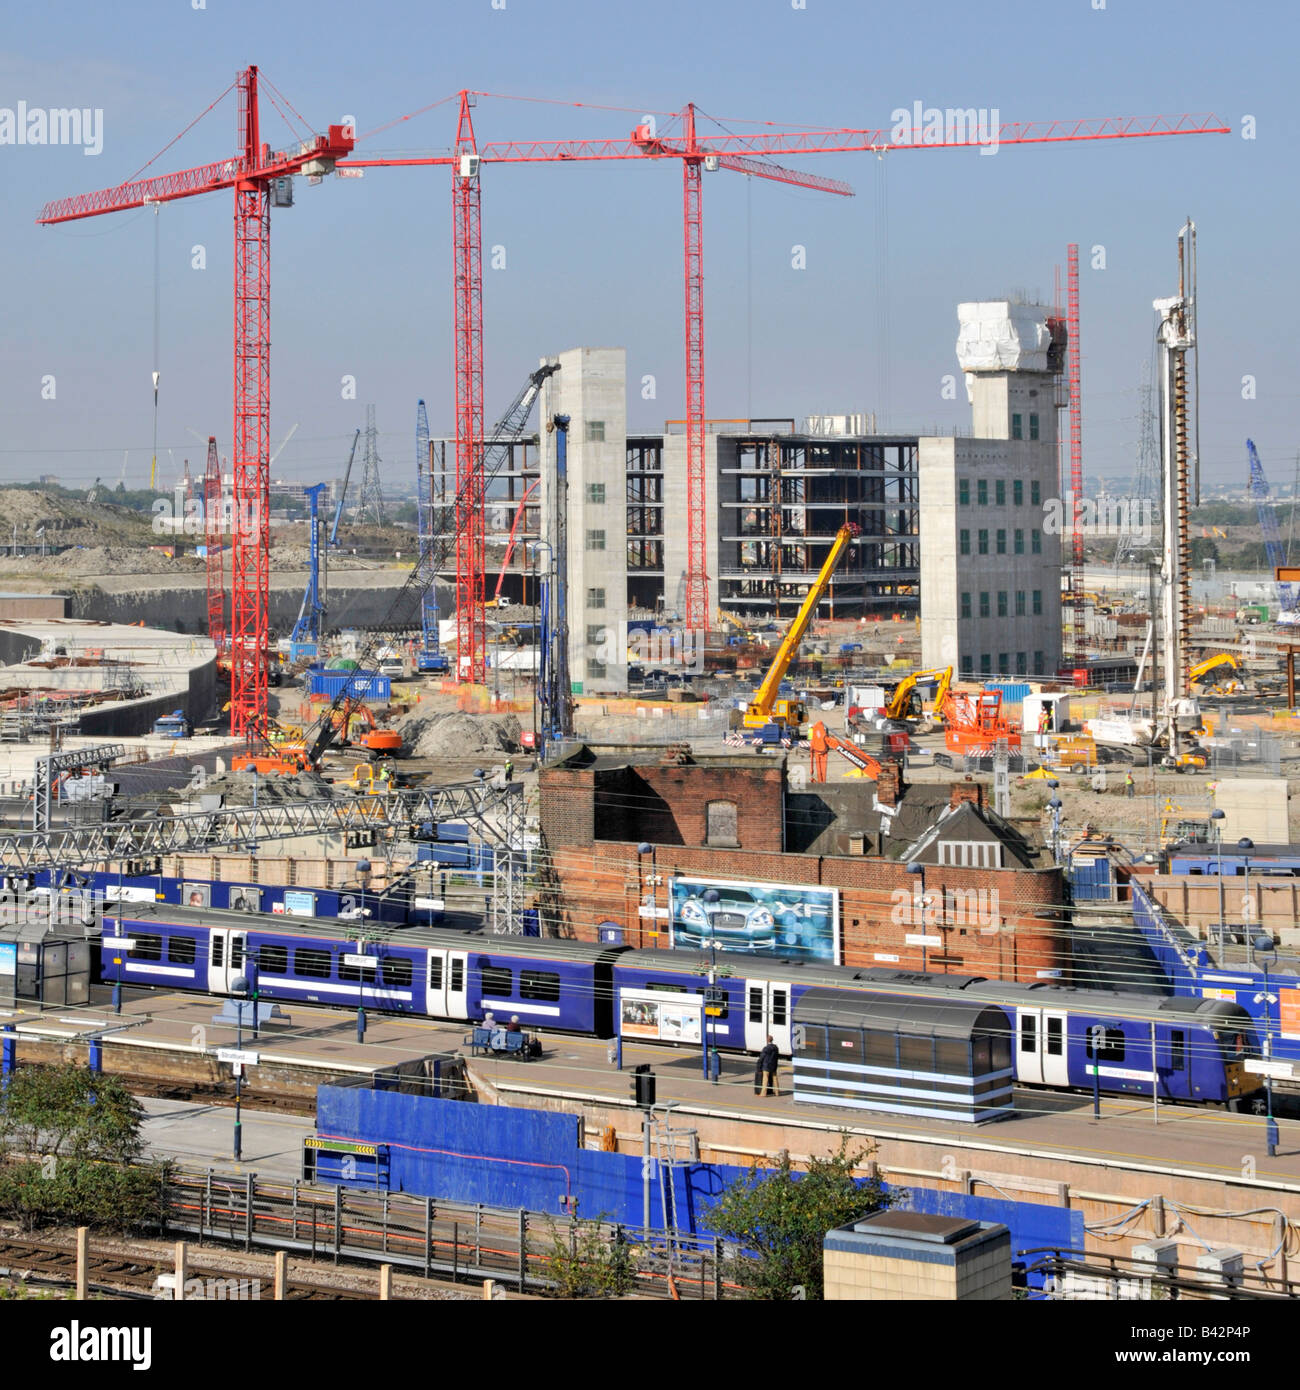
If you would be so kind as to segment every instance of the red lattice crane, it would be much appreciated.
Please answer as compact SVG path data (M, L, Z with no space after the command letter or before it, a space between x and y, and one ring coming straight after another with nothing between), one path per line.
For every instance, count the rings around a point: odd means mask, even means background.
M386 167L452 164L455 221L458 488L461 460L481 480L482 377L482 319L479 224L479 175L483 164L679 158L682 162L685 305L685 386L687 433L687 560L685 625L692 630L706 629L710 612L706 512L702 174L720 168L846 196L853 192L847 184L770 164L772 156L988 146L991 133L964 132L966 137L929 141L927 131L912 131L906 144L892 130L830 129L699 136L696 127L696 108L692 103L671 119L681 124L681 136L659 136L649 125L639 125L628 136L612 139L506 141L476 145L468 113L474 94L462 91L455 155L347 161L350 167ZM1187 134L1229 134L1214 114L1138 118L1115 117L1002 125L996 135L998 146L1121 140ZM458 575L458 632L472 634L469 663L462 650L461 672L474 680L484 679L484 652L473 636L481 631L482 551L467 542L457 556L472 568ZM463 602L480 606L463 614Z
M222 478L215 437L210 436L203 487L208 635L214 643L219 657L223 654L227 637L224 610L224 562L223 553Z
M233 158L46 204L38 222L55 224L226 189L234 191L234 324L232 596L229 648L232 676L231 733L253 745L265 736L267 713L270 535L269 527L270 305L270 194L273 181L297 174L324 175L353 149L352 131L340 125L329 125L327 134L313 136L292 150L274 152L261 139L258 68L251 66L237 76L239 151Z
M1069 244L1067 254L1067 368L1070 439L1069 443L1071 512L1070 600L1072 612L1071 633L1071 655L1077 662L1085 659L1085 620L1083 596L1084 551L1081 527L1083 487L1081 385L1079 275L1078 244Z

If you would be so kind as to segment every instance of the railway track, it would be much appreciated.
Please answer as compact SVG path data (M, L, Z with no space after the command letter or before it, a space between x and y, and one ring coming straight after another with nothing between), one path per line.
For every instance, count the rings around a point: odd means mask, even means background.
M75 1288L77 1263L74 1243L67 1239L6 1234L0 1236L0 1281L53 1290ZM88 1292L116 1299L153 1301L170 1296L157 1290L157 1277L173 1273L173 1265L158 1252L141 1248L137 1256L117 1251L96 1253L92 1248L88 1263ZM268 1298L274 1282L269 1270L250 1273L246 1261L237 1266L206 1255L197 1258L192 1251L187 1260L188 1279L200 1281L207 1291L218 1287L221 1292L200 1294L195 1298L260 1298L264 1290ZM373 1301L374 1289L346 1287L290 1277L286 1290L287 1301Z

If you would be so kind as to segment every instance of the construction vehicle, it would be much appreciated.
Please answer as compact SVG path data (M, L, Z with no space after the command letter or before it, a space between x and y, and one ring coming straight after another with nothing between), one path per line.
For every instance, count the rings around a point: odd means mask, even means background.
M328 485L321 483L303 488L309 501L310 515L308 580L298 616L290 635L290 659L317 656L324 625L325 611L321 564L319 497Z
M1271 612L1269 605L1265 603L1243 605L1237 608L1234 615L1237 622L1253 625L1270 622Z
M380 728L368 706L353 699L331 714L331 722L336 734L335 742L364 750L373 757L390 757L400 755L403 750L402 735L395 730ZM361 731L356 730L359 723L362 727Z
M918 685L925 682L938 681L933 704L934 716L940 716L952 682L953 666L914 671L900 681L884 711L884 718L895 721L902 721L912 718L912 701ZM921 716L918 709L916 718Z
M823 721L816 721L809 730L809 746L811 757L811 773L813 783L824 783L827 779L828 752L834 751L851 763L859 772L873 779L878 779L883 769L880 762L854 745L829 732Z
M806 707L798 698L778 697L780 687L834 573L860 529L855 523L845 523L838 531L820 571L780 643L775 656L754 699L747 705L743 718L743 728L756 731L759 743L777 743L798 737L807 717Z
M192 724L181 709L177 709L169 715L162 717L155 721L152 731L155 736L173 739L185 739L191 737L193 732Z
M1189 684L1194 688L1198 685L1220 693L1234 693L1241 688L1239 681L1230 677L1223 675L1207 680L1211 673L1225 667L1234 674L1240 672L1240 663L1231 653L1218 653L1193 666L1189 673Z
M939 712L945 727L945 743L950 752L979 756L990 756L997 744L1005 742L1009 749L1018 749L1021 742L1021 730L1016 722L1002 713L1002 693L999 689L972 694L947 692Z

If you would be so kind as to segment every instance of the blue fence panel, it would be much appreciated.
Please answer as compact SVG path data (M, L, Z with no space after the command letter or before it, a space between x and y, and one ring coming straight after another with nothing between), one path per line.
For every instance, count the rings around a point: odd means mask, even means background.
M1108 856L1102 855L1072 856L1070 870L1072 895L1075 901L1098 900L1110 900L1113 895L1114 882L1111 862Z

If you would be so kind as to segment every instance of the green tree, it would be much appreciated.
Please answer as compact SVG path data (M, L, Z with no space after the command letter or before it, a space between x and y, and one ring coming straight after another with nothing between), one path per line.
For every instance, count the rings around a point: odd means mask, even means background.
M897 1203L906 1195L900 1190L887 1190L877 1177L861 1181L852 1174L874 1151L873 1145L850 1149L850 1135L841 1132L839 1149L829 1156L812 1158L805 1173L797 1172L787 1151L781 1154L774 1168L761 1169L755 1162L744 1176L728 1186L708 1212L708 1225L716 1234L740 1244L750 1257L736 1261L736 1276L754 1300L789 1301L801 1285L804 1299L821 1300L824 1292L822 1258L824 1236L832 1229Z
M26 1155L46 1155L123 1164L136 1160L145 1149L140 1130L144 1111L120 1079L74 1065L54 1067L19 1067L0 1096L0 1153L7 1149Z

